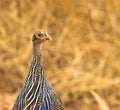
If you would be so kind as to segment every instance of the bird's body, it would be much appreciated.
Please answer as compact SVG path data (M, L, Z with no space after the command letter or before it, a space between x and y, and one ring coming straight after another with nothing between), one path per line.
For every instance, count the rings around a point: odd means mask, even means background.
M13 110L64 110L62 103L59 96L56 93L52 87L48 82L45 76L44 71L44 66L42 57L39 45L37 44L38 42L33 44L33 58L28 75L25 82L22 90L16 101L15 106L14 104Z

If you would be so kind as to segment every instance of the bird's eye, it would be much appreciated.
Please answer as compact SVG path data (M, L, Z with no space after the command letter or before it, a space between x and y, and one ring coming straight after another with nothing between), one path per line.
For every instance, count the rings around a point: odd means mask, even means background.
M41 37L42 36L39 32L38 36Z

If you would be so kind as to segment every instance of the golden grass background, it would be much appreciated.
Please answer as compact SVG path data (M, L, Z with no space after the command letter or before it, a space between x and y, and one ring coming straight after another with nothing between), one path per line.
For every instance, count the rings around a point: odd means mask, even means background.
M45 65L46 72L46 76L49 81L61 97L64 104L66 110L120 110L120 1L118 0L19 0L1 0L0 3L0 110L11 110L15 100L23 85L23 83L27 74L32 54L32 44L31 40L33 33L38 30L45 29L54 39L50 42L45 42L42 49Z

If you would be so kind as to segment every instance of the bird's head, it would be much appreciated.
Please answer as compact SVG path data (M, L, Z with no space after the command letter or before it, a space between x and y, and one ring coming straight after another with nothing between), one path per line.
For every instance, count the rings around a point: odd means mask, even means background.
M47 40L52 40L51 36L46 32L41 32L43 31L34 33L32 40L34 45L38 45Z

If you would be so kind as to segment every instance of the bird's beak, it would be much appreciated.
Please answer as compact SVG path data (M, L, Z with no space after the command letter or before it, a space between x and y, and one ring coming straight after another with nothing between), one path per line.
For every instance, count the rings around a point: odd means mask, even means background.
M43 39L46 40L52 40L52 37L48 34L47 33Z

